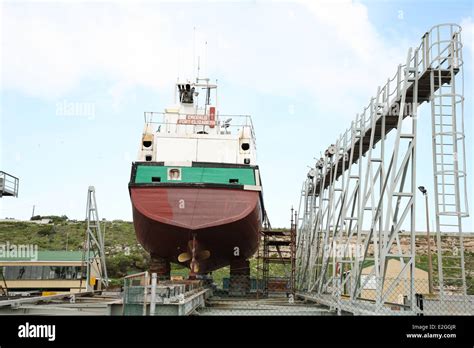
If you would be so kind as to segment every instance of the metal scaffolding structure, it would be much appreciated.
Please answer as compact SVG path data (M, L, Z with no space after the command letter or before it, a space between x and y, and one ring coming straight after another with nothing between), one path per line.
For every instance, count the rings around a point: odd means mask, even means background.
M434 27L422 37L422 43L415 49L410 48L404 65L399 65L396 74L378 89L376 94L347 130L326 150L325 154L309 172L302 188L298 219L297 260L296 285L301 296L312 298L341 310L347 310L356 313L389 313L395 301L398 312L411 313L420 311L415 275L415 258L416 254L415 235L416 213L417 114L418 106L425 102L431 103L434 192L435 201L438 268L435 291L437 300L445 301L455 292L457 301L468 301L463 242L462 218L468 216L464 123L461 27L454 24L442 24ZM441 242L447 231L456 237L455 253L443 250ZM389 260L396 260L400 266L394 271L387 272ZM364 298L367 288L372 289L370 299ZM403 235L405 245L400 243Z
M264 220L264 227L261 233L262 237L257 257L257 295L262 295L266 297L271 293L275 293L280 292L294 295L295 291L296 269L296 223L297 219L296 212L292 207L291 212L291 226L290 231L272 229L268 220ZM271 264L279 268L280 274L276 275L270 272Z
M86 213L86 225L87 223L86 238L83 256L83 263L86 267L86 276L87 282L86 287L87 291L93 291L94 287L92 279L91 280L92 267L95 267L100 276L99 280L103 288L107 288L108 284L104 243L104 236L101 230L95 194L95 190L94 186L89 186L88 191Z

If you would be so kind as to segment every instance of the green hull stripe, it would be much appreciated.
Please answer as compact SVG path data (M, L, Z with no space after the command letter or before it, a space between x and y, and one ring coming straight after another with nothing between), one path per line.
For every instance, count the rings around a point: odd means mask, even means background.
M177 167L155 166L141 166L139 165L136 172L135 183L149 183L158 182L158 177L160 182L171 182L176 183L180 182L187 183L204 183L231 184L230 180L234 181L235 184L246 185L255 185L255 181L254 170L251 168L234 168L194 167ZM179 168L181 171L181 180L168 180L168 168ZM151 179L155 177L155 181Z

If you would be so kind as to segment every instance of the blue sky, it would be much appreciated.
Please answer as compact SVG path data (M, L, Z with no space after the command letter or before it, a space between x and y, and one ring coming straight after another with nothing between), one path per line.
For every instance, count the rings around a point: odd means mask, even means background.
M347 128L377 90L405 59L409 46L418 46L422 34L436 24L450 22L463 25L465 72L465 112L468 152L468 174L472 179L472 138L473 6L471 1L308 1L280 2L261 1L211 2L19 2L2 2L1 33L0 169L20 177L20 195L17 199L3 198L0 202L0 217L29 218L34 204L38 214L65 214L72 218L84 219L87 187L96 186L100 217L131 220L131 208L127 188L131 163L137 154L144 111L160 111L171 103L175 78L193 78L193 51L202 58L202 73L219 80L220 112L226 114L251 114L256 128L259 163L261 167L267 209L273 226L289 226L289 208L298 205L300 189L309 165ZM421 109L417 181L430 187L431 175L431 154L429 110L425 104ZM93 107L93 114L64 115L57 111L58 102ZM424 218L420 210L418 229L424 229ZM467 219L465 229L472 231L472 219ZM474 205L471 187L469 194L470 203ZM196 26L196 41L192 39Z

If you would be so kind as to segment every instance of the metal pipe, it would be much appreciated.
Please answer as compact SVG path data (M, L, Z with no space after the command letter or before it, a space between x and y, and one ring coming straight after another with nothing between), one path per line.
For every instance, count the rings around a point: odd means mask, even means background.
M150 316L154 316L155 315L156 297L157 276L157 273L152 273L151 291L150 310Z
M433 294L432 272L433 272L432 264L431 249L431 242L430 233L429 218L428 197L427 191L424 195L425 197L426 220L427 235L426 235L428 246L427 254L428 258L428 278L429 290L429 294Z
M143 304L143 314L141 315L146 316L147 314L147 309L148 293L149 279L149 275L148 271L145 271L144 280L144 284L143 289L144 287Z

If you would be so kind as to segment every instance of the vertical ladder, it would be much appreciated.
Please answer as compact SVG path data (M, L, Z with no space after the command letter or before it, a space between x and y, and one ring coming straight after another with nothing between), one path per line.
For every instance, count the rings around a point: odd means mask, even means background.
M264 297L268 296L268 287L269 267L268 259L269 257L268 236L268 235L264 233L263 239L263 291L263 295Z
M298 215L297 211L293 211L291 208L292 214L291 220L290 241L290 247L291 269L290 287L292 295L295 295L296 287L296 247L298 223L297 220Z
M449 54L438 54L438 61L434 60L436 65L431 71L430 79L431 91L432 137L433 158L434 188L437 235L439 290L442 296L449 292L467 294L462 223L462 218L468 216L466 184L465 141L463 115L463 94L456 94L456 77L460 64L457 54L457 39L454 33ZM443 251L443 241L445 247Z
M306 281L308 279L309 257L306 257L310 252L311 229L314 222L314 214L316 213L315 204L316 197L314 193L316 189L314 183L317 173L314 168L311 168L306 179L302 185L298 209L298 213L295 219L295 229L298 228L299 232L296 238L295 250L297 262L296 267L300 270L296 275L296 283L299 288L303 288Z

